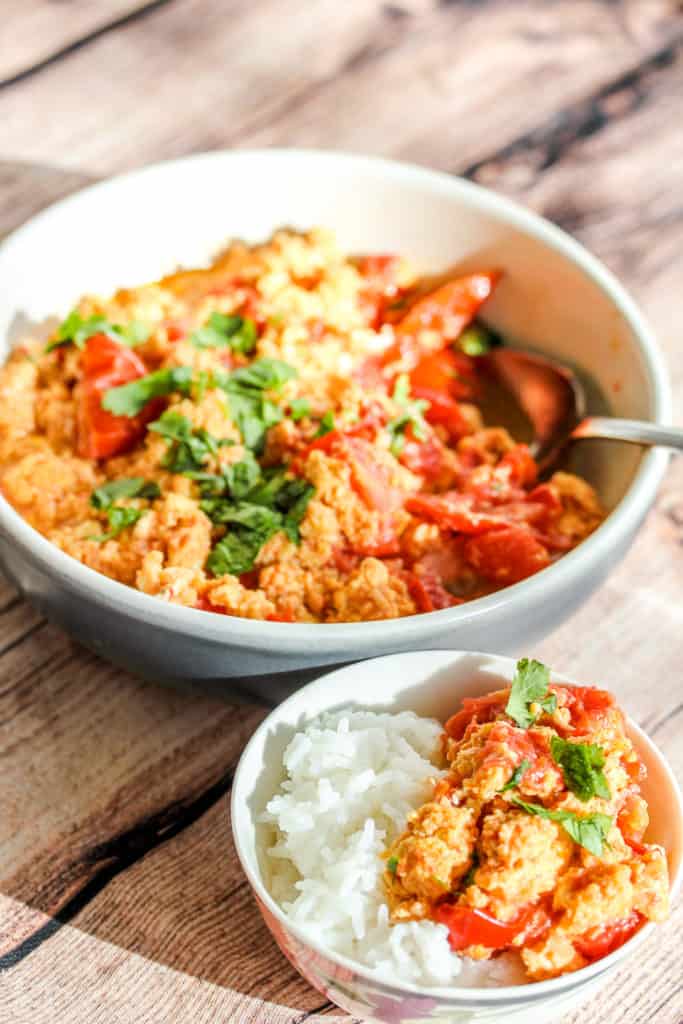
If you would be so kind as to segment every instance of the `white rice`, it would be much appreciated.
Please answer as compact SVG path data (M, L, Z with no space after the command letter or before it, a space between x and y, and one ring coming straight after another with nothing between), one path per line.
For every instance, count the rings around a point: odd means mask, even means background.
M262 820L274 826L276 836L267 853L272 860L270 890L285 912L317 943L370 967L378 976L428 986L458 984L470 986L512 984L523 981L515 955L489 961L474 962L451 952L446 927L427 920L390 925L382 878L382 852L404 828L408 813L430 798L430 780L443 774L435 765L441 724L406 711L396 715L345 711L322 716L293 737L283 755L284 780L277 795L270 800Z

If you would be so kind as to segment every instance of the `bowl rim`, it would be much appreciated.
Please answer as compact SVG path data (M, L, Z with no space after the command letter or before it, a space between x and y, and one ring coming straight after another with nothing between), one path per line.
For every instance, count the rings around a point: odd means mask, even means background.
M467 1002L520 1004L536 998L553 996L587 983L631 955L656 930L657 924L651 921L642 926L632 937L610 954L578 970L544 981L493 987L421 986L406 981L397 985L373 973L371 968L319 944L289 918L271 895L258 873L251 870L238 827L240 815L245 815L254 823L246 798L241 801L241 790L245 787L247 754L265 738L270 728L277 725L282 712L301 702L304 711L307 696L315 687L337 694L337 705L343 704L343 689L337 685L345 676L372 668L375 663L395 663L397 667L406 660L430 661L433 667L444 670L464 656L486 658L510 678L517 658L478 651L432 650L397 653L355 662L321 675L298 690L267 714L245 745L235 770L230 799L230 822L233 841L240 865L255 896L287 931L291 932L304 946L343 969L350 970L367 982L395 994L425 997L456 1005ZM676 798L678 829L683 841L683 793L669 762L643 729L624 711L628 732L637 736L664 773ZM683 888L683 850L676 874L670 880L670 900L672 905ZM560 672L551 669L552 680L564 685L586 685Z
M519 605L545 587L547 593L569 587L587 567L625 539L646 513L667 467L669 454L660 448L645 453L626 492L596 531L576 548L539 573L495 593L452 608L393 619L353 623L283 623L244 618L175 605L107 577L65 553L26 522L0 493L0 525L8 537L43 570L58 577L64 586L91 596L97 603L152 624L214 642L236 641L245 651L271 647L293 654L314 637L321 648L337 649L339 645L353 640L360 645L359 653L369 653L372 646L417 638L427 629L463 625L494 611L510 599L519 598ZM153 164L97 182L47 207L7 236L0 246L0 261L11 259L14 248L22 246L30 234L84 201L89 202L138 180L216 162L230 165L252 161L290 164L302 161L320 166L321 172L328 166L414 184L495 217L560 253L603 291L628 324L648 378L653 422L668 423L672 414L671 386L665 364L653 333L639 309L611 271L566 232L520 204L468 180L414 164L363 155L312 149L274 149L217 150Z

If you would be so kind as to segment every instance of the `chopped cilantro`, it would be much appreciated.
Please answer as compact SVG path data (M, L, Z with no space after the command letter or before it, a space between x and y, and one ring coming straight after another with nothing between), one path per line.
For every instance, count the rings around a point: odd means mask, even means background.
M142 478L122 478L107 482L94 490L91 495L90 502L93 507L107 515L110 528L105 534L88 538L100 542L117 537L125 528L134 525L147 510L118 506L113 503L120 498L137 498L153 499L160 496L159 486L153 481L146 481Z
M540 662L525 658L518 661L505 712L519 727L526 729L534 723L537 717L529 711L532 704L537 703L549 714L553 713L557 706L557 696L548 690L550 677L548 668Z
M169 446L162 462L163 467L174 473L183 473L198 469L206 463L211 455L215 455L220 447L233 443L228 439L216 439L203 428L194 429L190 420L175 410L170 409L165 411L159 419L149 425L148 429L165 438Z
M154 481L147 481L140 477L133 478L122 478L109 481L101 485L93 491L90 500L91 505L95 508L101 510L105 509L121 498L133 498L138 497L148 499L159 498L160 492L158 484Z
M231 413L241 433L243 442L247 448L257 452L262 450L267 430L283 418L283 411L277 404L263 394L268 391L279 391L287 381L296 376L298 371L280 360L263 358L231 373L214 372L214 384L223 389L227 396Z
M561 825L576 843L582 846L599 858L602 854L606 839L613 822L610 816L599 813L595 813L582 817L570 811L562 810L550 810L540 805L525 802L513 796L512 802L528 813L553 821Z
M595 796L608 800L611 796L607 781L602 771L605 761L604 752L597 744L573 743L554 736L551 741L551 753L554 760L562 769L564 780L568 788L584 801L588 800Z
M400 455L405 443L405 433L409 426L415 438L423 441L427 435L426 425L423 415L430 403L421 399L410 399L410 392L409 377L404 373L397 378L392 398L401 410L400 414L395 418L387 423L387 429L391 438L391 451L396 456Z
M306 417L310 416L311 408L309 400L305 398L294 398L290 404L290 416L293 421L297 422Z
M390 874L395 875L398 865L398 858L394 857L389 857L386 863L386 867Z
M257 341L257 330L255 322L251 319L234 314L225 314L213 311L205 325L193 332L190 337L190 342L196 347L201 349L214 348L229 348L236 352L247 355L254 351Z
M461 881L461 888L465 889L474 883L475 874L479 866L479 857L475 848L472 856L472 860L470 866Z
M46 353L68 343L73 343L77 348L82 349L89 338L96 334L102 333L116 341L131 346L136 345L144 341L149 337L150 331L148 327L139 321L134 320L125 325L114 324L100 315L94 315L84 319L77 309L73 309L56 330L54 337L45 348Z
M334 431L335 427L334 415L331 410L327 410L321 419L317 430L314 436L316 438L322 437Z
M238 574L250 570L262 546L276 533L282 530L293 543L299 543L299 526L315 488L304 480L290 477L282 470L271 471L263 477L255 460L251 456L225 470L221 483L214 478L204 483L204 497L199 506L214 523L230 525L230 532L214 547L206 567L217 575L228 573Z
M476 357L487 354L492 348L500 344L500 340L496 334L482 325L475 323L463 331L457 341L457 347L466 354L472 357Z
M185 395L189 394L192 378L192 369L186 365L159 370L120 386L108 389L102 400L102 407L117 416L136 417L150 400L168 395L177 391Z
M518 787L525 773L530 765L530 761L525 757L515 769L508 780L498 792L502 793Z

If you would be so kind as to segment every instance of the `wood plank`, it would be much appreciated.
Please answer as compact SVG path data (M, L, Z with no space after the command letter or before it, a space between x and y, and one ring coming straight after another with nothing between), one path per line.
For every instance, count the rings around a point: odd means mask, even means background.
M229 786L229 773L243 744L264 711L250 706L235 707L210 697L192 697L140 682L86 653L53 626L43 626L39 640L27 639L2 657L2 687L0 691L0 758L3 764L3 793L0 820L0 883L4 895L29 904L36 910L52 914L64 908L87 883L130 862L180 824L203 812L202 796L215 787L214 799ZM15 931L5 936L0 956L27 937Z
M19 0L3 0L2 12L3 24L0 40L0 87L5 83L52 59L58 54L75 46L110 26L115 25L150 6L150 0L90 0L64 3L53 0L32 0L28 4Z
M6 149L18 160L77 167L83 172L102 174L191 151L228 145L286 144L340 147L399 156L442 167L470 164L538 123L541 118L624 72L665 43L683 23L676 0L657 0L618 6L591 0L562 5L561 13L543 0L522 0L514 5L495 3L430 5L418 0L392 5L379 0L341 5L332 0L265 0L238 8L205 0L183 0L101 38L0 95L0 117ZM83 103L83 83L88 82L88 103Z
M559 6L536 3L434 6L417 0L395 5L258 1L235 12L203 0L185 0L80 50L0 95L5 144L17 160L0 168L0 193L9 197L0 213L0 232L8 230L36 207L100 173L206 146L290 142L380 151L457 171L474 165L477 176L545 212L574 232L619 272L648 312L672 360L678 402L683 401L683 363L676 347L681 315L681 137L677 130L682 82L676 36L683 20L674 2L604 4L591 0ZM0 887L0 956L43 927L45 940L1 979L0 1017L21 1023L46 1014L59 1023L124 1024L161 1020L293 1022L322 1004L275 951L250 900L229 846L224 791L234 759L262 711L189 698L144 685L100 663L18 604L10 587L0 590L0 657L0 754L3 766ZM653 732L683 778L677 654L672 638L680 636L683 601L683 467L674 465L646 527L622 566L584 608L535 652L561 670L615 687L626 707ZM644 952L637 972L622 971L603 993L564 1024L612 1024L616 1013L633 1024L678 1024L683 1013L674 957L680 956L681 908ZM650 66L615 90L609 84L654 53ZM55 928L45 914L66 907L71 924ZM496 161L487 158L510 142L512 149ZM93 90L84 111L82 82ZM174 839L163 836L190 822ZM77 894L95 894L83 906ZM326 30L335 15L334 38Z

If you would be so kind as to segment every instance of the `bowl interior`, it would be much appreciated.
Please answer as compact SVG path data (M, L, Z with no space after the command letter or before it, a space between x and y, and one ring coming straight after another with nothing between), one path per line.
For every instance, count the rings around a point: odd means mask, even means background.
M303 688L277 708L264 720L242 755L234 781L232 802L233 830L239 856L256 893L278 916L282 915L268 895L269 865L265 851L271 837L270 828L256 822L282 779L282 754L293 733L322 712L348 707L393 711L408 710L443 721L457 710L463 697L479 696L508 684L515 671L514 659L477 653L432 651L389 656L354 665L329 674ZM642 789L650 807L651 821L645 840L661 844L667 852L673 893L677 892L683 879L683 797L663 757L645 734L629 719L628 732L649 773ZM638 936L595 966L605 965L613 958L617 959L639 940ZM553 672L553 681L569 683L573 681ZM563 979L534 984L551 988ZM592 966L579 973L594 974Z
M309 152L213 153L154 167L101 184L59 204L33 220L0 250L0 359L10 343L50 315L63 316L78 297L86 291L103 294L152 279L179 266L204 263L232 237L260 241L281 225L331 227L347 251L400 251L426 271L496 265L506 273L487 312L487 319L514 339L576 364L594 381L615 415L648 419L660 414L652 369L635 338L637 316L626 299L610 297L608 275L575 244L543 222L482 189L423 170L376 160ZM638 449L591 442L577 448L577 468L595 484L607 506L612 508L626 492L641 459ZM59 258L68 238L68 259ZM135 245L131 245L131 224L135 225Z

